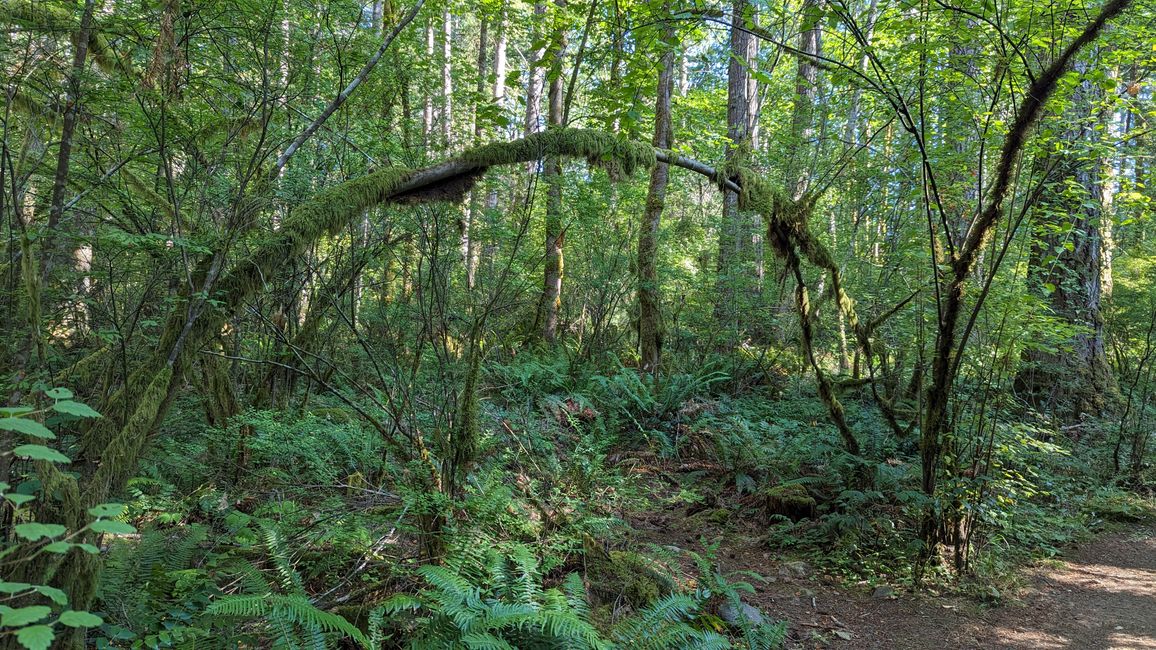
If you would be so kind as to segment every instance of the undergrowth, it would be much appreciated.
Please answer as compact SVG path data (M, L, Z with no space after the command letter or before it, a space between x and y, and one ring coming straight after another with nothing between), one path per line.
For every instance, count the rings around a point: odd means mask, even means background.
M581 362L564 350L552 355L521 355L485 365L476 458L457 495L438 493L420 481L422 463L394 459L376 432L347 416L341 405L317 398L302 412L246 411L223 430L194 424L193 403L177 402L183 425L159 440L149 465L129 486L129 514L143 529L139 538L114 542L100 596L101 645L144 647L219 647L270 642L286 647L537 648L781 648L786 624L721 618L722 609L741 612L759 577L721 572L714 558L720 541L736 534L756 537L776 559L803 558L817 571L853 583L913 586L920 516L929 506L960 514L966 546L962 571L952 548L945 549L924 582L986 596L1008 589L1015 565L1049 554L1106 522L1145 517L1145 503L1093 472L1092 455L1039 424L997 419L988 447L959 463L934 501L919 490L918 451L911 440L891 436L866 394L843 398L865 454L850 457L807 384L782 383L779 373L746 369L742 383L734 382L726 363L707 361L651 379L613 357ZM630 522L641 513L661 511L702 537L703 551L640 548L630 533ZM430 544L431 522L436 522L437 542Z

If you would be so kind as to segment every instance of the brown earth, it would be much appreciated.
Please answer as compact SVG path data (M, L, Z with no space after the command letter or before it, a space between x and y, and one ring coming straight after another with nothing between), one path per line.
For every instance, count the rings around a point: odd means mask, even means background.
M1119 650L1156 649L1156 525L1151 523L1109 533L1068 549L1062 557L1025 570L1025 588L993 605L962 597L942 597L898 591L890 595L841 587L818 575L804 563L775 563L774 555L756 541L725 540L717 552L723 572L753 571L767 578L767 582L750 580L757 590L745 599L770 617L790 621L787 647L793 650L819 648L858 650L962 650L966 649ZM636 521L641 539L664 545L696 549L695 536L663 525L674 521Z

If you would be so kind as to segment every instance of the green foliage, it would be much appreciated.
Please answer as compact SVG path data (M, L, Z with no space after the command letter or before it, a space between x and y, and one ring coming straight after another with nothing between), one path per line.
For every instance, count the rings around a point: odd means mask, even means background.
M706 547L704 554L690 553L698 570L699 586L696 594L700 599L716 605L725 601L736 614L736 625L741 633L741 638L748 650L772 650L782 647L786 636L787 628L787 621L755 623L748 618L743 609L742 593L754 593L755 589L750 583L742 580L734 580L737 576L762 581L762 577L754 573L725 575L718 569L716 557L719 545L715 543Z
M407 26L392 2L147 2L96 13L85 61L77 61L81 4L18 1L0 6L0 66L9 74L0 232L0 364L5 392L36 407L0 409L4 523L0 567L34 574L2 584L1 633L28 647L95 642L102 647L321 647L345 644L484 647L774 647L779 627L721 626L716 610L753 588L698 557L699 591L683 593L665 565L642 552L629 524L757 535L842 577L909 583L913 559L944 559L934 577L995 579L1029 556L1053 553L1090 527L1142 517L1153 474L1155 274L1148 115L1156 53L1144 11L1124 13L1072 62L1037 124L1003 142L1033 77L1082 30L1088 13L1015 2L967 21L956 7L866 2L852 11L799 12L795 3L761 3L755 31L799 35L816 19L824 34L812 92L803 93L808 57L780 66L783 42L738 65L759 85L752 125L727 125L729 41L716 10L641 4L453 2ZM636 248L656 153L650 142L657 70L672 52L679 78L673 104L674 153L700 174L673 168L652 261ZM653 262L661 311L662 362L653 376L637 366L639 269ZM548 230L564 261L556 337L542 336L543 250ZM565 124L539 128L525 91L536 77L560 82ZM1006 193L992 187L1001 149L1016 168ZM943 341L951 390L931 394ZM995 197L991 231L968 224ZM961 319L944 332L944 305L959 297ZM376 51L397 26L379 66L355 76ZM284 167L271 166L299 134L307 137ZM929 397L943 397L945 419L928 422ZM1068 360L1102 348L1093 372ZM1090 394L1084 409L1061 405L1071 394ZM743 210L724 218L724 197L736 197ZM750 128L760 142L732 142L734 132ZM984 245L958 257L969 231ZM399 197L397 190L417 178L432 182ZM498 44L517 55L498 70ZM798 318L795 282L810 299ZM920 546L930 528L947 546ZM831 426L838 402L849 425ZM943 291L962 267L967 282Z
M114 518L124 514L123 506L111 503L99 504L87 510L92 519L83 527L70 531L65 525L28 520L36 514L33 506L37 496L0 481L0 503L6 502L11 510L13 538L0 540L0 575L14 575L10 572L38 561L46 562L42 583L0 580L0 636L13 635L19 645L30 650L44 650L52 646L62 628L97 628L103 624L103 618L86 610L69 608L69 598L54 575L67 556L77 553L100 554L100 549L91 542L94 534L106 533L117 534L135 533L135 528ZM8 417L1 420L4 429L39 439L56 439L55 434L34 418L43 418L46 410L6 409ZM55 401L52 409L81 418L100 417L94 410L78 402L68 400L73 394L65 388L53 388L44 393ZM10 451L0 452L22 458L62 464L71 462L68 457L52 448L36 445L18 445ZM45 602L49 604L25 604L30 602Z
M568 593L556 588L544 588L538 562L529 548L514 545L508 552L491 548L480 566L459 566L461 572L472 572L479 578L475 584L450 568L437 566L423 566L416 572L428 586L414 596L403 594L395 595L382 606L395 624L410 626L410 648L464 647L495 648L550 647L606 647L597 629L589 622L584 597L576 603L575 583L568 582Z
M613 374L596 376L591 380L595 403L611 417L613 422L629 431L630 436L623 442L634 443L636 435L668 454L674 450L674 430L679 409L694 397L708 395L712 387L726 380L728 375L708 368L693 374L675 374L664 377L657 377L629 369L619 365Z
M565 575L559 588L542 585L543 576L531 549L522 545L489 549L481 562L464 561L461 557L450 561L448 566L423 566L416 571L427 586L416 594L396 594L381 607L395 624L406 626L410 648L468 647L487 648L674 648L731 648L730 642L723 635L696 627L696 616L709 594L669 594L657 599L615 624L607 635L591 622L592 613L582 578L576 572ZM747 645L751 648L777 648L772 636L754 634L768 645Z
M224 619L237 619L242 620L263 619L272 632L277 644L292 647L311 647L323 649L329 646L323 640L326 634L338 634L351 638L364 647L369 647L365 635L341 616L320 610L303 595L255 594L251 595L227 595L214 600L206 610L207 614Z
M251 479L261 483L294 486L334 485L342 482L352 474L371 475L376 472L382 449L379 439L371 435L355 422L339 423L313 416L289 417L270 411L252 411L232 420L228 433L221 437L221 441L235 440L243 428L250 428L252 432L246 442L249 458L256 473Z

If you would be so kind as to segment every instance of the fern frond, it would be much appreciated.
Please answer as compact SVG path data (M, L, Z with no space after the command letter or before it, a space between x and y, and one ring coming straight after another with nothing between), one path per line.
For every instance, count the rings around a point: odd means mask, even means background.
M585 584L581 576L576 572L567 575L564 579L562 585L567 601L570 607L581 620L590 621L590 612L588 599Z
M537 625L549 637L560 639L570 639L582 641L591 646L596 645L600 639L600 635L597 629L571 612L547 611L540 611L536 618Z
M679 622L685 622L698 607L698 602L691 597L681 594L671 594L656 601L619 625L614 632L615 639L621 643L633 643L654 637L661 630Z
M284 546L277 531L269 524L262 522L260 526L261 530L262 540L269 556L273 563L280 578L280 584L285 591L292 593L299 593L304 590L300 576L291 563L288 552Z
M539 565L537 559L527 547L518 545L511 554L518 571L516 588L514 595L518 602L525 603L535 603L539 601L541 596L541 589L538 569Z
M272 594L250 594L246 595L228 595L219 598L209 605L206 611L212 615L248 618L263 616L269 611L268 599L272 597Z
M317 631L341 634L354 640L364 647L368 645L367 640L362 632L343 617L339 615L319 609L303 595L249 594L224 596L211 603L206 611L212 615L237 618L264 618L270 624L276 627L284 625L298 626L309 632ZM286 640L291 639L292 635L282 635Z
M375 650L382 647L389 635L385 634L385 619L388 611L383 605L374 608L370 613L368 617L368 646L369 650ZM417 598L410 597L411 601L416 601L418 605L407 609L416 609L420 606L420 602Z
M480 591L459 575L444 567L429 565L418 568L417 572L426 582L435 589L437 595L442 596L448 602L454 602L467 603L471 605L480 604Z
M373 611L381 610L383 613L394 614L402 611L411 610L415 611L423 607L423 602L418 598L410 594L400 593L392 596Z
M516 650L515 647L505 641L486 632L468 634L461 637L461 642L468 648L472 650Z

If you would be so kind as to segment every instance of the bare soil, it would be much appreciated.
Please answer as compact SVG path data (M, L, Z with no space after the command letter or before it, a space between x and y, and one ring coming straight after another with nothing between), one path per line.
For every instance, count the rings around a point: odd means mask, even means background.
M922 650L993 649L1156 650L1156 524L1146 523L1108 533L1068 549L1061 559L1047 561L1026 570L1023 583L1027 586L1015 594L1002 594L997 605L967 598L898 591L890 595L840 586L832 580L816 574L806 564L774 561L776 556L752 538L725 539L717 554L724 571L753 571L768 578L768 582L751 581L758 591L745 599L771 617L790 621L787 647L793 650L819 648ZM696 549L695 532L686 530L678 522L656 518L634 522L643 541Z

